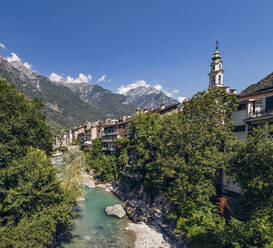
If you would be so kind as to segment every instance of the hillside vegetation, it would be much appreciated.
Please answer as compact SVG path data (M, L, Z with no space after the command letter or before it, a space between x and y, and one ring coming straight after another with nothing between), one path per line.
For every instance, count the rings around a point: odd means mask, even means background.
M273 73L272 73L268 75L263 79L256 83L251 85L241 92L244 93L248 93L263 89L270 87L273 87Z
M93 85L86 83L75 84L71 84L65 83L64 85L70 88L75 94L83 99L87 102L101 109L105 116L109 118L120 118L123 114L127 115L131 115L135 113L136 109L136 105L129 104L127 97L123 95L111 92L111 91L103 88L97 84Z

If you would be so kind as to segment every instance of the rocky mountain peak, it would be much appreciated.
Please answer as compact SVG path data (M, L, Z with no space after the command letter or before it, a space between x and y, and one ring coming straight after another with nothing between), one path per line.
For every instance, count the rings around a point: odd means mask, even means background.
M159 94L162 92L158 90L152 86L139 86L139 87L132 89L126 92L124 95L129 96L137 95L139 96L151 94Z
M36 79L37 77L36 73L35 73L29 68L22 63L18 61L11 61L10 64L19 71L24 74L29 78L32 79Z
M123 94L128 98L129 102L134 105L143 109L146 108L157 108L161 106L163 104L167 105L177 103L178 101L169 96L165 93L164 92L159 90L152 86L138 86L140 87L133 88Z

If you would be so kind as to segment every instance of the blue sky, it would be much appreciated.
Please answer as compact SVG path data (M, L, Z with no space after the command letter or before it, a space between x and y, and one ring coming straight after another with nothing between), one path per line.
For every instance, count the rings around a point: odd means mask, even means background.
M0 23L0 43L4 44L6 48L0 48L0 54L7 57L13 52L25 62L31 64L34 70L41 74L49 77L53 72L64 78L74 82L85 80L95 83L101 77L100 85L116 92L119 87L137 82L160 86L175 97L182 96L189 97L198 91L207 88L210 59L214 52L216 39L220 41L220 51L223 56L223 67L225 71L224 81L226 85L242 90L252 83L256 82L273 71L273 14L273 1L268 0L224 0L220 1L204 0L107 0L11 0L7 1L1 0L0 4L1 8ZM79 73L83 74L78 80Z

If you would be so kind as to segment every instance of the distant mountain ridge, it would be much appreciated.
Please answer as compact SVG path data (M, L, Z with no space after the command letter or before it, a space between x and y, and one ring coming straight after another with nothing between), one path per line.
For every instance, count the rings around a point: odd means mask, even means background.
M178 101L169 96L165 93L157 89L152 86L140 86L138 87L130 90L123 94L127 97L128 97L128 101L132 104L137 106L143 109L144 108L155 108L160 107L161 104L169 105L171 104L178 103Z
M177 101L151 86L147 87L140 87L127 91L125 95L115 93L96 84L78 83L54 82L47 78L37 74L28 67L17 61L8 61L0 55L0 77L7 79L7 81L16 85L20 91L26 95L31 99L42 99L44 104L44 111L48 117L48 122L55 131L72 127L83 123L87 120L93 121L98 120L103 120L106 118L119 118L124 114L129 115L133 115L138 107L142 108L156 108L163 104L167 105L177 103Z
M115 93L96 84L82 83L64 83L62 84L69 88L78 96L84 101L96 106L103 110L107 118L113 117L118 118L124 114L129 115L133 114L136 110L136 106L131 104L128 100L126 96L119 94Z
M82 123L86 120L93 120L102 119L106 116L102 110L95 106L85 102L68 88L62 85L57 85L53 83L48 78L38 75L24 66L20 62L12 61L14 62L9 62L0 55L0 76L9 82L17 85L18 89L31 99L37 98L42 99L45 106L44 110L48 118L50 125L55 129L68 128Z
M248 93L259 90L266 88L273 87L273 71L272 73L268 75L264 78L258 82L253 84L249 86L244 90L240 93L246 94L244 93Z

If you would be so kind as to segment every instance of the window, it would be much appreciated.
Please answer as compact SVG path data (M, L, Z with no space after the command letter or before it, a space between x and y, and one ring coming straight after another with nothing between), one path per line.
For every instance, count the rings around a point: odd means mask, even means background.
M215 85L215 78L214 75L211 79L211 85Z
M266 100L266 110L269 111L267 110L272 110L273 108L273 96L269 96L271 97L267 97Z
M218 78L218 83L221 84L221 75L219 75Z
M241 132L246 130L246 126L244 125L240 125L235 127L234 132Z
M238 109L237 107L238 112L240 110L245 110L247 106L245 105L247 104L239 104Z

